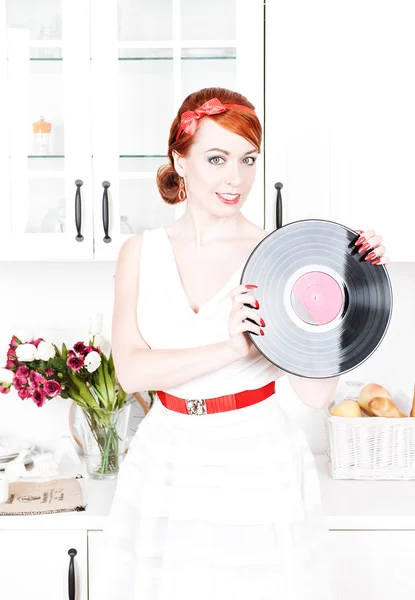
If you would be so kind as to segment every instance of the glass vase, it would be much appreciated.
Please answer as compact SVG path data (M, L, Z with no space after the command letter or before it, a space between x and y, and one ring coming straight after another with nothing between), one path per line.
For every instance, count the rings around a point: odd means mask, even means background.
M113 479L117 478L120 466L126 455L128 425L131 403L127 403L116 411L109 411L95 408L81 409L80 428L84 453L84 459L88 475L94 479Z

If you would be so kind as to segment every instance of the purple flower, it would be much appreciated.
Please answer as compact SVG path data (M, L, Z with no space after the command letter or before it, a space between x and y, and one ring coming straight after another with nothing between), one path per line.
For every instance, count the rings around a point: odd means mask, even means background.
M68 367L75 371L79 371L82 367L84 365L84 361L83 357L77 356L71 356L67 359L66 363Z
M27 378L29 376L30 372L29 368L26 366L23 365L19 367L18 368L15 373L16 376L19 377Z
M32 399L38 407L40 407L44 405L46 398L46 394L44 390L40 388L39 388L34 391L34 392L32 396Z
M14 377L13 382L13 384L16 390L18 391L25 388L27 384L27 378L23 377Z
M75 343L73 347L76 353L81 354L84 352L85 348L85 344L81 341L80 341L76 343Z
M43 388L46 393L49 397L54 397L61 393L61 386L58 381L53 380L49 380L44 383Z
M35 388L44 383L46 380L42 375L37 372L33 370L30 372L29 379L29 385L33 388Z

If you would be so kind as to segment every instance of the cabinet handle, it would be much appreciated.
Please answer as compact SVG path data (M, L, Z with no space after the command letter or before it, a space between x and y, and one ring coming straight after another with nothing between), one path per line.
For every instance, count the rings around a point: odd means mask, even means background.
M83 180L76 180L75 183L76 187L75 202L75 221L77 232L76 241L80 242L84 240L84 238L81 233L82 214L81 207L81 196L80 189L83 184Z
M68 552L71 558L70 559L68 574L68 594L69 600L75 600L75 574L74 561L74 557L77 553L76 549L71 548Z
M109 181L105 181L101 183L104 188L102 204L102 210L103 226L105 234L103 240L105 243L109 243L112 241L110 236L108 235L109 225L109 210L108 193L108 189L111 185Z
M278 182L273 186L277 189L276 208L276 229L278 229L282 227L282 201L281 190L283 186L283 184L279 182Z

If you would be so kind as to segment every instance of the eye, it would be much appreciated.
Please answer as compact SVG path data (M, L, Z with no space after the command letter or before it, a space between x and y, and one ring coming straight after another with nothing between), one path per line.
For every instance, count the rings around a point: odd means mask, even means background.
M256 157L248 157L244 158L244 160L245 164L249 164L247 165L252 166L256 161ZM250 162L245 162L246 161L252 161Z
M212 164L216 165L223 164L217 161L223 161L222 157L216 156L208 159L208 161Z

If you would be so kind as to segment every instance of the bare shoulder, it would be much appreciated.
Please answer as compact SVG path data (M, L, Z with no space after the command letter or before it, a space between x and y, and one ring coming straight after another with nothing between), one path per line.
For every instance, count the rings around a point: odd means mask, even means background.
M251 222L250 221L248 232L249 232L249 236L252 240L258 244L259 243L271 233L267 231L262 228Z

